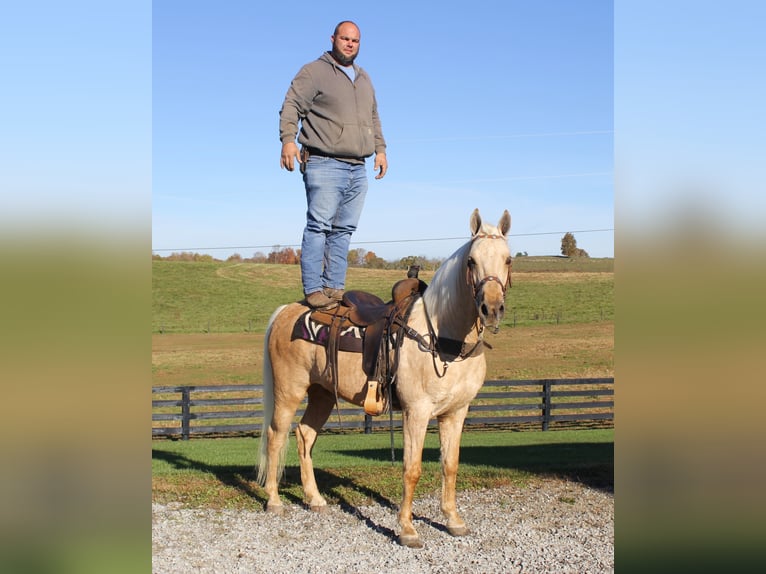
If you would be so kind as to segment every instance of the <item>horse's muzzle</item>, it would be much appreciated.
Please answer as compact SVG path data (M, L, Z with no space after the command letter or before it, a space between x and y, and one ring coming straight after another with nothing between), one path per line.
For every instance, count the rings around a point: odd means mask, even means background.
M504 316L505 308L504 292L501 286L495 283L486 283L480 291L476 301L479 317L483 325L493 333L497 333L500 328L500 324Z

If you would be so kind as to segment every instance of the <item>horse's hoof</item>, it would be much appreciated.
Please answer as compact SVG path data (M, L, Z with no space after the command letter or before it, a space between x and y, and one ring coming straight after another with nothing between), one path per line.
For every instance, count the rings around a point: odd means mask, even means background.
M449 534L456 537L465 536L469 534L468 528L464 525L460 526L448 526L447 529Z
M278 516L282 516L284 513L284 506L280 504L281 505L271 504L266 504L266 512Z
M399 541L401 545L406 547L413 548L422 548L423 544L418 535L399 535Z
M313 512L321 514L326 514L328 511L328 506L326 505L313 505L309 507L312 512Z

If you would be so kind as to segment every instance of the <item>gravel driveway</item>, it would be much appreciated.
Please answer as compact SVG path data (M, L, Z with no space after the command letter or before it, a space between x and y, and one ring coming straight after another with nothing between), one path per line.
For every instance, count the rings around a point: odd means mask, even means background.
M360 574L389 572L426 573L605 573L614 571L613 493L589 488L578 483L554 480L542 480L529 486L458 493L458 508L471 531L467 537L453 538L443 526L438 497L433 496L416 500L413 507L414 523L426 547L412 550L396 543L397 531L396 510L379 504L353 508L334 505L324 514L314 513L299 505L287 505L283 517L258 511L187 509L174 505L153 505L153 569L154 574L177 573L247 573L292 574L305 573Z

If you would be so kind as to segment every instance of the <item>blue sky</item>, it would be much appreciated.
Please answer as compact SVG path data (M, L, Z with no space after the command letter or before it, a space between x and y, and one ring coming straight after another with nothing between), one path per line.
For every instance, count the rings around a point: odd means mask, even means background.
M335 23L351 18L361 27L362 41L358 63L368 71L375 85L388 149L389 171L384 180L371 180L365 209L351 244L391 260L407 255L446 257L467 238L470 212L476 207L493 223L506 208L512 214L511 249L535 255L558 254L563 232L574 231L579 246L597 258L614 256L613 77L613 10L609 0L495 1L457 4L435 11L430 3L398 2L353 4L348 8L293 1L289 6L270 2L165 0L152 3L152 248L166 256L172 250L193 250L224 258L235 252L247 257L276 245L298 246L305 221L305 198L300 175L279 169L278 111L290 81L301 66L327 50Z
M109 234L119 229L131 235L141 234L141 244L148 241L148 218L151 208L151 9L137 1L72 0L65 2L34 0L4 3L0 17L0 65L2 86L0 97L0 231L22 234L63 230L79 233L86 230Z
M692 232L714 233L740 242L743 237L763 236L766 213L766 141L763 136L766 125L766 81L763 24L766 20L766 3L758 0L734 0L730 2L654 1L645 3L617 1L615 45L615 130L617 235L655 237L662 232L677 233L685 221L698 228Z
M324 7L321 17L294 2L283 10L259 3L151 1L32 0L4 5L0 26L0 68L3 72L0 114L0 228L6 246L24 245L29 235L46 248L49 234L82 235L95 245L170 249L297 244L303 227L304 198L299 176L278 170L277 112L290 80L299 67L326 49L334 22L349 16L359 21L364 36L359 62L370 71L378 90L392 169L384 180L373 181L355 244L389 258L405 254L448 255L461 240L421 241L417 239L465 237L469 211L478 206L487 219L497 219L504 207L512 213L511 251L558 253L561 232L615 227L619 245L641 245L660 231L678 229L677 220L699 221L746 243L761 244L766 213L765 170L766 83L763 76L765 3L754 0L702 3L691 0L617 1L614 10L614 48L611 52L611 3L593 1L485 2L435 11L394 3L347 12ZM576 233L579 246L596 256L614 253L612 232Z

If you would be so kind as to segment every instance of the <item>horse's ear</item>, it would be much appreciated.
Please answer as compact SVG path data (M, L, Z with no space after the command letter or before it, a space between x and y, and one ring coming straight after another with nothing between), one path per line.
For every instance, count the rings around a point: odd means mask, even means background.
M509 210L505 210L498 224L498 229L503 236L506 236L511 226L511 217L508 211Z
M470 227L472 236L476 236L481 228L482 221L479 212L479 208L475 208L471 215L470 222Z

